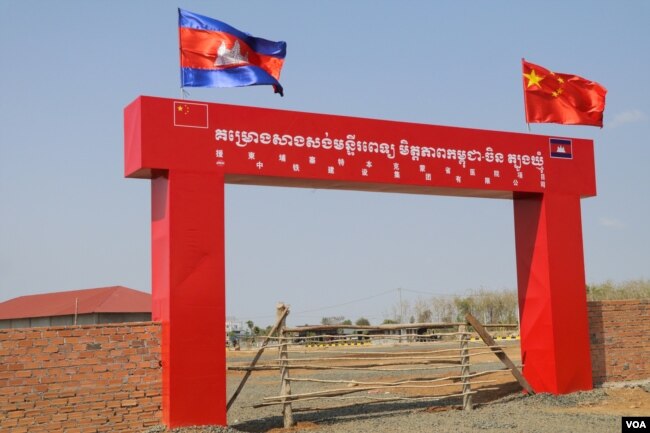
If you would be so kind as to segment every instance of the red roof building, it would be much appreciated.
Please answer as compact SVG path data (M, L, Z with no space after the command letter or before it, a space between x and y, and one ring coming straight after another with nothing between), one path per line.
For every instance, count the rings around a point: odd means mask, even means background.
M107 287L32 295L19 297L0 303L0 329L45 326L59 326L140 321L151 321L151 295L147 293L120 286Z

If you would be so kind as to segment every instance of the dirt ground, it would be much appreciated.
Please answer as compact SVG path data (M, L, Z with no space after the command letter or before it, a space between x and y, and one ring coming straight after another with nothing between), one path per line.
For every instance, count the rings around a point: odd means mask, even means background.
M615 387L611 386L602 390L603 392L602 398L598 399L588 399L578 403L573 407L562 407L551 410L560 413L595 414L625 416L650 416L650 381L636 384L616 384Z
M350 397L350 401L312 401L294 404L294 415L297 425L290 429L283 429L281 406L253 407L262 403L264 397L279 395L280 380L278 371L263 371L254 373L228 414L229 427L207 427L177 430L184 433L230 433L243 432L260 433L319 432L340 433L451 432L455 433L472 432L530 432L545 433L568 432L608 433L621 431L621 416L650 416L650 380L638 383L614 384L588 391L559 396L547 394L526 395L511 374L491 373L480 377L481 384L473 386L473 390L488 390L473 395L474 410L461 411L462 400L459 396L440 400L397 400L368 403ZM393 389L383 388L365 391L358 394L383 398L418 397L432 391L415 388ZM333 365L347 365L343 354L325 349L290 353L290 357L323 358ZM309 372L309 376L329 380L334 377L346 380L371 380L356 372L340 370L333 373L329 371ZM474 369L498 369L503 367L493 354L486 353L472 357L472 363L481 364ZM256 352L228 352L228 365L247 365ZM373 375L372 380L406 379L421 376L417 371ZM243 376L243 372L228 372L228 396L232 395ZM296 382L299 386L292 385L292 393L321 391L324 384L304 384ZM453 394L459 387L452 381L444 381L435 391L436 395ZM515 341L506 347L506 352L517 364L520 350ZM277 357L277 350L264 355L261 366ZM364 349L350 352L356 358L363 357ZM457 371L458 366L453 366L451 371ZM301 376L298 370L293 378Z

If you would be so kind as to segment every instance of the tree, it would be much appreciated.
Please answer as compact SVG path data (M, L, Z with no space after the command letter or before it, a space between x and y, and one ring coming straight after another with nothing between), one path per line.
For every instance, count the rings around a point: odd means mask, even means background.
M389 312L384 312L383 316L391 320L395 323L400 323L405 322L412 313L411 311L412 309L409 301L405 299L401 299L390 306Z
M253 334L254 324L255 323L251 320L248 320L246 323L249 329L249 331L252 335Z
M363 317L361 317L354 323L358 326L369 326L371 325L369 320Z
M631 280L618 283L608 280L603 283L588 285L586 286L588 301L603 300L641 299L650 299L650 280L646 279L639 279L637 280Z
M454 297L454 303L456 307L457 313L456 320L460 322L465 320L465 315L468 313L475 315L475 305L473 297Z
M438 322L445 323L451 323L456 313L455 305L451 299L446 297L435 297L431 299L432 313L432 317L435 317Z
M345 316L331 316L329 317L323 317L321 320L321 324L324 325L336 325L343 324L341 323L345 320Z
M432 321L433 315L432 311L429 307L429 302L423 299L418 298L413 306L413 310L415 319L418 323L428 323Z

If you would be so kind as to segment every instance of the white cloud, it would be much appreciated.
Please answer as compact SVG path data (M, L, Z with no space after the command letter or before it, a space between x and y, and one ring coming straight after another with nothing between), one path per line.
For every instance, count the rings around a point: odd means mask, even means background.
M604 217L600 217L599 220L599 224L602 226L614 229L621 229L625 228L625 224L619 220L618 220L614 218Z
M641 122L647 121L648 117L645 113L639 110L628 110L615 115L612 121L606 122L606 126L611 128L615 128L621 126L625 124Z

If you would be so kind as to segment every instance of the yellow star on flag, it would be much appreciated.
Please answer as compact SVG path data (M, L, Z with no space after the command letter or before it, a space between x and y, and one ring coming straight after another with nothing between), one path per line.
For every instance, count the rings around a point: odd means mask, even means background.
M527 78L528 78L527 88L529 88L536 85L541 87L540 82L546 77L537 75L535 70L531 68L531 72L528 74L524 73L523 75Z

